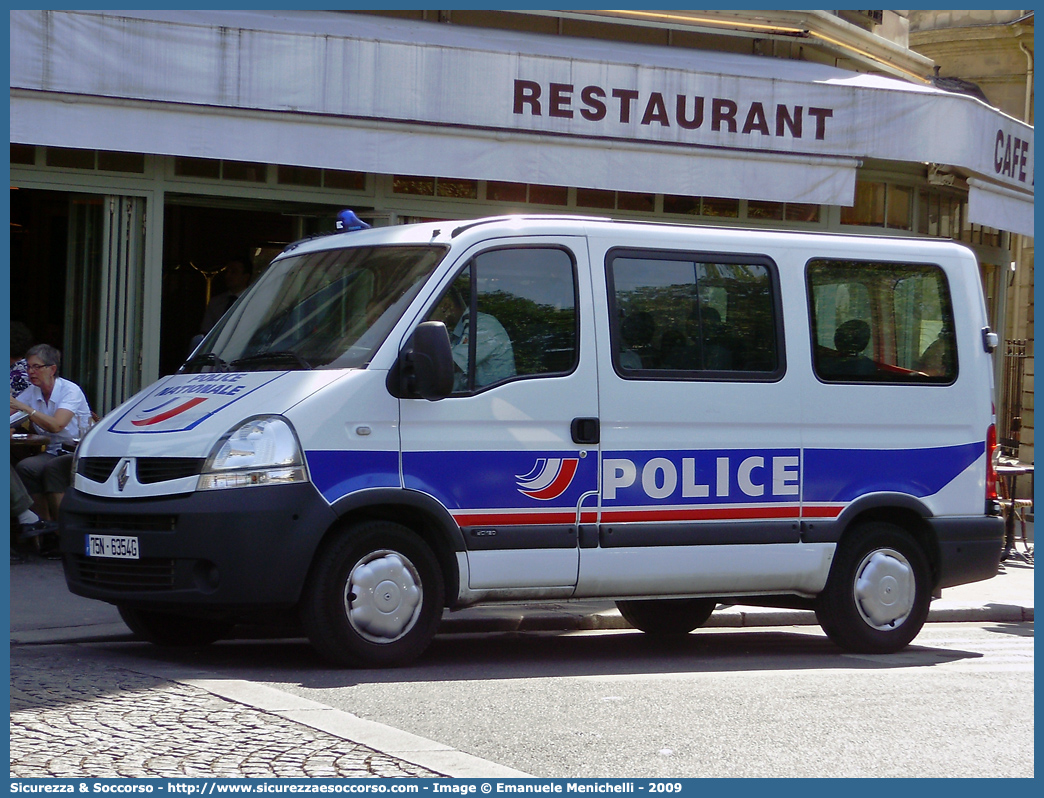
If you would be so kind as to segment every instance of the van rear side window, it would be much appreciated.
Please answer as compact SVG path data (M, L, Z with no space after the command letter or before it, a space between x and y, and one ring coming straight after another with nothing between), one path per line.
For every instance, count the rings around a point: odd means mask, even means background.
M774 268L767 262L725 255L617 251L609 254L607 271L612 327L614 366L621 376L632 378L768 379L782 375L778 297Z
M825 382L845 382L952 383L957 377L957 357L952 308L947 281L942 269L935 265L823 260L812 260L807 266L808 288L811 307L814 365L817 376Z

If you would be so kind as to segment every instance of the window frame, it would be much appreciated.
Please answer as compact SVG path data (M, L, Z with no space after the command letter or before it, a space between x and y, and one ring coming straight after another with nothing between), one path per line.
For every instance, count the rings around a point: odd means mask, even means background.
M449 393L448 399L473 396L503 385L518 381L564 377L573 373L578 369L581 350L581 301L577 258L571 249L563 244L547 243L529 243L525 244L503 244L488 247L472 253L448 276L446 284L421 316L427 321L465 270L471 269L467 313L472 314L477 311L478 300L476 260L481 256L501 251L540 250L553 250L563 252L569 260L573 295L573 324L574 348L572 360L568 368L562 371L518 374L483 386L473 386L476 342L473 336L469 342L467 383L470 387ZM512 347L517 343L513 339Z
M824 385L909 386L914 387L933 386L950 387L958 380L960 372L960 351L955 330L953 336L953 352L954 370L952 378L926 376L919 379L911 379L919 372L911 371L909 376L897 376L893 379L878 377L871 379L843 379L824 376L820 371L817 355L818 339L818 317L816 313L813 291L812 270L815 264L825 263L906 268L934 269L941 278L941 286L944 292L945 305L952 325L956 325L955 305L949 277L945 269L940 263L925 261L901 260L871 260L864 258L848 258L818 255L811 258L806 262L804 270L810 349L810 363L814 377ZM871 316L879 316L881 308L871 306ZM894 322L892 332L894 338Z
M786 345L781 284L777 263L767 254L648 248L644 247L616 246L606 252L604 266L610 339L610 357L615 374L623 380L638 381L728 382L774 383L782 380L787 371ZM768 371L752 371L732 369L712 370L648 369L624 369L620 363L622 336L619 319L613 264L618 258L653 259L678 262L747 265L757 265L765 268L769 279L777 361L775 369ZM697 281L693 286L699 290Z

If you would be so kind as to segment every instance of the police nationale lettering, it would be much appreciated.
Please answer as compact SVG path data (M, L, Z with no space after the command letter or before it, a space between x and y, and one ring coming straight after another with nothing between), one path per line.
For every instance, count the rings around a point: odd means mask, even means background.
M234 374L203 374L195 376L188 384L163 388L156 392L156 396L177 395L205 395L234 396L243 391L246 386L234 384L244 376L235 372Z
M630 124L635 120L642 126L733 133L781 138L826 140L828 132L828 122L833 116L833 108L782 104L759 100L741 102L729 97L678 94L672 95L657 91L643 92L631 89L589 85L578 88L573 84L551 82L546 85L536 81L516 79L514 83L513 114L525 116L571 119L579 118L594 123Z

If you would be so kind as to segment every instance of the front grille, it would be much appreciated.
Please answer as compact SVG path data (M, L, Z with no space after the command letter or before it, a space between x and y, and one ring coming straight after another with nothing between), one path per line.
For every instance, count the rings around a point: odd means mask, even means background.
M77 473L89 480L100 483L106 482L118 463L120 458L108 457L84 457L79 460L77 469Z
M95 514L84 517L84 525L92 530L108 530L138 532L167 532L174 531L177 521L177 516L171 515L125 515Z
M81 584L112 590L134 591L171 590L174 586L174 560L166 558L149 558L138 560L109 560L76 555L74 557Z
M138 458L136 462L136 474L138 482L144 484L150 484L188 477L195 476L201 473L206 459L200 458Z

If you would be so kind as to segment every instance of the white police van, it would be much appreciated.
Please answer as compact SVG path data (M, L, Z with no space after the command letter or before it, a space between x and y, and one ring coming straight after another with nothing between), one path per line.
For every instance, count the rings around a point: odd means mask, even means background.
M969 249L948 242L743 230L534 215L342 232L289 246L239 300L182 367L109 413L82 442L61 516L63 562L71 591L115 604L131 629L157 644L195 644L219 639L238 621L298 617L316 649L339 663L373 666L402 664L425 650L445 610L486 602L607 598L633 626L652 634L685 634L707 621L718 602L814 609L826 634L845 650L895 652L919 634L934 593L996 573L1003 535L993 472L992 349L977 264Z

